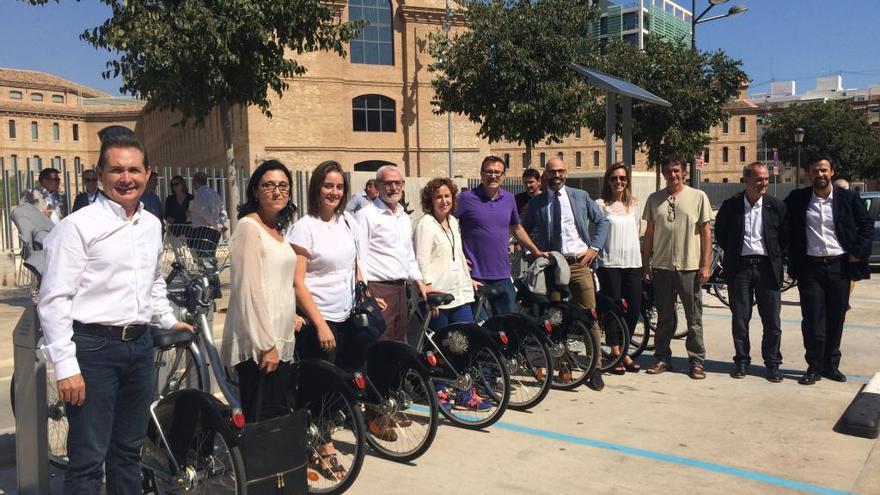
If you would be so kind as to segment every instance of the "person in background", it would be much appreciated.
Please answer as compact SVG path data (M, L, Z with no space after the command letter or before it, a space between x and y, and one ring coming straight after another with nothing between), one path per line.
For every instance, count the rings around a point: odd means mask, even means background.
M203 172L198 172L193 175L192 182L195 192L194 197L190 204L191 229L187 241L190 248L201 264L210 269L214 269L216 264L215 253L222 233L226 231L227 213L221 197L214 189L207 184L207 175ZM219 277L212 277L211 282L215 297L221 297Z
M148 180L145 192L140 201L143 203L146 210L154 215L161 220L163 218L162 213L162 201L156 193L156 189L158 184L159 173L152 173L149 180Z
M100 193L98 186L98 177L96 171L89 169L87 169L82 172L82 181L86 189L75 197L74 203L72 208L72 212L75 212L84 207L94 203Z
M868 263L873 236L873 222L858 194L832 185L834 165L829 156L817 155L807 160L812 186L792 191L785 200L787 215L785 223L789 252L789 275L797 280L802 318L801 328L804 342L807 371L798 381L803 385L812 385L823 377L843 383L848 379L839 369L841 357L840 345L849 299L849 281L871 278Z
M522 180L525 189L526 190L515 195L515 200L518 212L520 216L524 215L529 200L540 194L542 192L541 175L537 169L529 168L523 171Z
M176 175L171 178L170 183L171 194L166 198L164 208L165 221L169 228L169 232L174 235L182 235L188 228L190 221L189 206L194 197L188 192L186 183L182 176Z
M749 323L751 319L753 301L756 301L763 328L763 334L761 350L766 369L766 379L777 384L784 379L780 369L782 363L781 346L781 289L783 281L783 244L782 231L786 210L784 203L771 195L766 195L770 176L766 166L760 162L754 162L743 168L743 177L746 189L723 202L717 214L714 228L716 241L723 249L723 259L724 277L727 282L732 316L731 325L735 352L733 378L741 379L747 375L751 359L750 354Z
M46 204L44 212L56 225L68 214L66 199L64 194L60 189L60 172L54 168L44 168L39 172L38 180L40 185L39 190Z
M598 278L601 292L617 301L624 299L628 302L624 319L631 333L634 331L640 316L642 287L641 274L640 233L641 223L640 209L637 199L633 197L630 170L625 164L618 163L607 169L604 175L601 196L595 203L605 215L609 223L608 234L599 258ZM628 371L637 373L641 367L626 355L623 360L612 372L616 374L623 374ZM612 355L621 355L620 345L612 345L611 349Z
M374 201L378 194L378 190L375 179L369 179L365 185L364 190L355 195L350 199L345 207L345 211L347 211L353 215L360 209Z
M239 222L230 242L231 289L221 348L221 359L226 366L234 368L238 378L242 407L246 418L258 420L281 415L287 412L286 396L289 365L294 360L295 335L303 321L296 317L296 303L293 286L297 259L282 234L291 220L294 210L290 197L292 178L288 169L279 161L273 160L262 163L249 179L246 191L246 203L240 206L238 214ZM260 387L264 387L262 394L258 394ZM262 403L256 404L259 396ZM255 415L260 410L260 419Z

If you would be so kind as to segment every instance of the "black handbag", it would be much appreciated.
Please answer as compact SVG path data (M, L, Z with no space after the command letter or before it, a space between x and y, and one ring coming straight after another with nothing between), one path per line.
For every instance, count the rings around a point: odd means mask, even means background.
M250 495L299 495L308 493L306 457L307 450L305 437L307 428L308 414L304 409L270 419L259 421L264 385L267 376L261 374L259 389L257 393L256 421L246 423L237 439L237 445L243 457L246 479L246 492Z
M378 339L386 330L386 326L384 318L375 298L367 295L367 285L363 282L356 282L354 292L355 304L352 308L350 316L351 325L357 328L371 332L374 339Z

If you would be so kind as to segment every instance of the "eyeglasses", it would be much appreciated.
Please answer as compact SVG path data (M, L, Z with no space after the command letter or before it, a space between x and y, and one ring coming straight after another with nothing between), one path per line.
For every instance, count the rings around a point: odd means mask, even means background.
M288 194L290 189L290 185L285 182L279 183L277 184L273 182L266 182L260 184L260 188L262 192L267 193L272 193L277 190L282 194Z
M384 180L380 183L385 187L390 187L401 188L404 186L405 182L402 180Z
M505 172L503 171L486 170L483 170L480 172L484 175L492 177L498 177L503 176Z
M565 173L565 169L547 169L547 174L552 176L553 175L564 175Z
M675 196L671 196L667 198L667 221L674 222L676 218L675 209Z
M625 183L629 181L628 180L626 176L611 176L609 179L610 182L621 182Z

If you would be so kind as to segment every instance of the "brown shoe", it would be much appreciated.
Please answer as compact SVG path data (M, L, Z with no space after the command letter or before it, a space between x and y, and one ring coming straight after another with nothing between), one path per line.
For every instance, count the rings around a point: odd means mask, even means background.
M663 373L672 370L671 366L667 362L658 360L649 367L645 372L647 374L654 375Z
M378 439L389 442L395 442L398 438L394 429L388 416L380 416L370 420L367 424L369 432Z
M705 379L706 377L703 366L702 364L692 364L690 368L690 372L689 374L690 378L697 380Z
M408 418L405 414L399 413L395 413L390 416L391 420L398 427L408 427L412 425L412 420Z

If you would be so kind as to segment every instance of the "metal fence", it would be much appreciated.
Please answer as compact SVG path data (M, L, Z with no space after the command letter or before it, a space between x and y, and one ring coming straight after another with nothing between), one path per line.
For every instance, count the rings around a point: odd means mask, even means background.
M700 183L700 189L704 191L707 195L713 208L719 208L724 200L740 192L744 189L745 185L741 183L706 183ZM783 199L796 187L793 183L781 183L779 184L769 184L767 194Z

